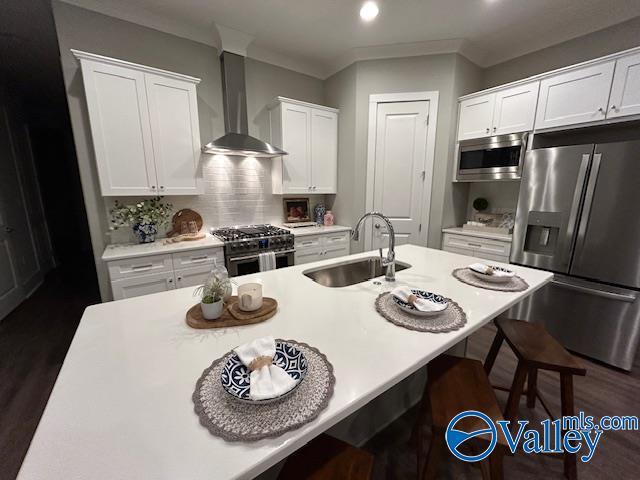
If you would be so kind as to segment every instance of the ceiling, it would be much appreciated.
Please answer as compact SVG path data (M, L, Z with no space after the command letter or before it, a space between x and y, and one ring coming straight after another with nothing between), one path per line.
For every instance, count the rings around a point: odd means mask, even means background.
M640 0L378 0L380 11L379 17L370 23L361 22L358 13L363 0L63 0L70 3L206 43L217 45L212 26L214 22L255 36L248 53L257 58L271 56L272 63L289 63L289 67L324 78L358 59L408 55L459 51L479 65L485 67L601 29L640 16Z

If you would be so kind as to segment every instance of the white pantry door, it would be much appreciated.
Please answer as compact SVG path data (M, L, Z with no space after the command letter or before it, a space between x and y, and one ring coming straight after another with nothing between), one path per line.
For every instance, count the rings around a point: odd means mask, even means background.
M425 195L429 195L425 187L429 101L379 103L377 111L375 150L374 198L373 209L386 215L392 222L395 232L397 245L408 243L419 244L421 230L422 206ZM382 221L373 218L372 243L373 248L382 248L388 245L387 229Z

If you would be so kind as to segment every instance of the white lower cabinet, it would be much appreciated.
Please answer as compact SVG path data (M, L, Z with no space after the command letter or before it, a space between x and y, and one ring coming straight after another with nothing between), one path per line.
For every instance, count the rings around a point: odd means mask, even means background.
M215 263L224 264L223 247L211 247L209 248L191 250L183 252L130 258L112 261L108 262L112 288L113 298L117 300L180 288L191 287L203 284L207 278Z
M194 267L178 270L175 271L175 282L176 288L182 288L196 286L204 284L208 277L212 269L212 265L205 265L198 267Z
M349 231L330 234L320 234L316 235L299 237L295 239L295 265L303 264L317 261L345 256L350 254L350 250Z
M133 277L112 280L112 290L114 299L117 300L156 293L175 289L175 283L174 274L171 270L171 272L132 276Z
M458 234L444 233L442 241L442 250L504 263L509 263L509 259L511 247L511 242L506 240L505 241Z

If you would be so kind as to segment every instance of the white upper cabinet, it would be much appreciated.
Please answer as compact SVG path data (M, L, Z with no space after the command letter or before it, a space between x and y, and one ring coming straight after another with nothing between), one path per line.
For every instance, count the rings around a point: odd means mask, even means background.
M538 81L467 99L460 101L459 114L458 141L495 135L501 135L532 130L534 122L536 104L538 95L539 83Z
M540 90L535 125L536 129L541 129L597 121L606 118L607 107L614 69L615 61L609 61L572 70L543 79L540 84Z
M495 93L475 97L461 101L459 107L458 140L463 140L489 136L491 131L495 102Z
M201 176L197 175L201 148L199 136L196 88L195 84L153 74L145 74L150 119L158 189L162 195L182 195L197 194L201 192Z
M540 83L536 81L531 83L514 87L499 91L495 93L495 105L493 115L493 125L491 131L492 135L500 135L533 130L537 102Z
M311 111L312 138L311 145L311 181L314 193L320 193L325 194L337 192L337 178L338 116L336 112L312 108Z
M281 133L282 139L282 148L289 154L282 158L282 175L283 193L309 193L311 170L311 108L303 106L284 103L282 107L282 129Z
M99 178L102 196L149 195L181 195L202 193L202 182L198 171L200 154L199 131L196 94L196 85L199 79L74 50L74 55L80 59Z
M615 70L609 103L609 108L607 114L607 118L612 118L630 115L635 115L640 114L640 52L620 58L616 61Z
M288 152L286 156L273 159L272 172L273 194L337 193L337 134L338 110L278 96L276 104L269 110L270 132L270 142Z

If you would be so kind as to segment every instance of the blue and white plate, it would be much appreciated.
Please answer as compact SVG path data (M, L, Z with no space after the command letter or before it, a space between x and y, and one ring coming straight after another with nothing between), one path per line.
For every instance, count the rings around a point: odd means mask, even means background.
M434 293L412 288L411 290L412 294L421 299L427 300L432 302L439 306L439 310L423 312L419 310L412 304L403 301L391 294L391 296L396 305L402 310L416 316L424 316L424 317L437 315L443 312L448 306L447 300L442 296Z
M506 275L490 275L486 273L476 270L472 268L469 268L472 273L481 280L493 283L505 283L509 281L514 277L515 273L512 271L502 267L494 265L487 265L491 268L496 271L504 273Z
M308 363L303 353L294 346L283 342L277 341L273 363L286 371L297 383L291 390L280 396L271 399L259 400L252 400L249 395L250 389L250 371L241 361L237 354L233 353L229 358L226 363L221 374L221 380L222 386L227 393L238 400L249 403L256 404L264 404L274 402L286 397L295 391L307 374L308 368Z

